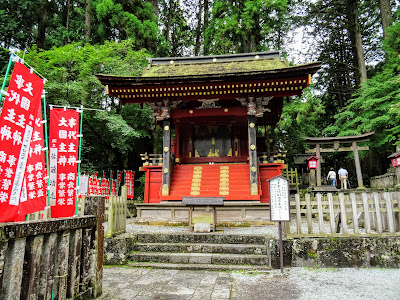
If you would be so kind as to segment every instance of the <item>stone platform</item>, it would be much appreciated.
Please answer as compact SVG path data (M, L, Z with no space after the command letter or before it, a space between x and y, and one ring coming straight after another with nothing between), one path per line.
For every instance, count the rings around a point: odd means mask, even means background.
M269 204L261 203L258 201L225 201L223 206L216 208L217 212L217 224L232 223L266 224L270 222L270 217ZM135 204L137 211L137 221L153 223L163 222L168 223L188 223L189 208L181 205L181 201L164 201L160 203L139 203ZM206 208L202 207L203 208L196 208L195 211L206 211Z

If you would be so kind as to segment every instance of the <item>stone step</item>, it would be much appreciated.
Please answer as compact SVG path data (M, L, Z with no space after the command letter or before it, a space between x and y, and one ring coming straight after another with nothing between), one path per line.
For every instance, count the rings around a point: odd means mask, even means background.
M202 264L214 264L239 265L251 265L266 266L269 264L268 255L235 254L226 254L204 253L173 253L151 252L131 252L128 256L128 261L139 262L157 262L161 263Z
M262 272L268 273L271 269L270 267L266 266L235 265L215 264L183 264L167 263L145 262L136 262L134 263L132 262L126 265L130 267L141 268L169 269L182 270L198 270L221 271L231 271L235 270L242 271L256 271L257 273Z
M196 243L219 244L250 244L261 245L265 244L270 237L259 235L253 235L247 234L239 235L235 235L212 233L200 233L187 232L183 233L172 233L168 234L164 233L138 233L137 238L137 243Z
M195 253L213 253L236 254L243 254L266 255L267 253L267 246L262 244L258 245L250 244L252 245L242 244L215 244L193 243L136 243L134 246L135 251L144 252L172 252Z

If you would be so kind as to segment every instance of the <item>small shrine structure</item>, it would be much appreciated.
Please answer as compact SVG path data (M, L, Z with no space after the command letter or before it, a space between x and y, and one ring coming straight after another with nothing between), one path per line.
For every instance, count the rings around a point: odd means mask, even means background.
M261 217L249 212L250 208L262 208L264 215L269 203L269 179L282 173L283 161L274 160L273 154L266 150L268 145L267 126L274 127L280 118L285 98L296 95L300 96L305 88L311 84L311 77L322 65L318 62L292 66L276 52L269 52L197 57L149 58L147 68L141 77L127 77L104 75L96 75L106 89L108 95L119 98L122 104L131 103L149 103L154 112L157 122L161 122L163 130L163 149L162 158L145 162L143 169L146 173L144 205L138 206L138 218L165 218L169 220L177 220L186 214L177 212L183 197L224 197L224 206L218 210L227 210L225 216L242 220ZM258 128L265 134L261 138L257 132ZM245 208L237 209L243 205L247 207L247 213ZM145 212L146 208L154 212ZM225 215L219 213L219 219Z

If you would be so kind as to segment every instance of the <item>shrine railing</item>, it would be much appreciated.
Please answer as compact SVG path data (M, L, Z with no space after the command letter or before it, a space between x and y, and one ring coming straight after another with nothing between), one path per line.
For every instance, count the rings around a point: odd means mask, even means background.
M148 154L147 152L143 154L141 154L140 153L141 159L143 162L143 166L162 166L163 162L163 155L161 154Z
M330 193L324 194L318 193L314 196L307 194L301 197L298 193L291 198L292 226L286 225L286 232L288 236L318 236L369 235L396 234L400 232L400 192L364 192L360 193L340 193L336 194Z

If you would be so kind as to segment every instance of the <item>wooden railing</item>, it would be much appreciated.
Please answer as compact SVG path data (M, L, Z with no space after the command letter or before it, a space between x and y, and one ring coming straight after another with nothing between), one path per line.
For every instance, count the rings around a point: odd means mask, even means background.
M122 185L121 190L121 196L111 196L107 199L105 204L106 210L105 218L107 222L107 233L104 235L107 237L111 237L125 232L126 230L127 207L127 187Z
M121 188L121 196L110 196L105 199L105 221L109 222L107 223L107 231L105 236L109 237L117 235L126 232L126 223L127 213L130 213L127 208L127 189L124 185ZM27 216L27 221L41 220L45 220L49 219L48 207L44 210L40 211L34 213ZM79 199L78 206L78 216L84 216L85 205L87 197L84 196Z
M101 295L104 251L103 247L104 233L102 224L104 220L104 199L100 197L93 197L86 200L85 217L76 217L0 224L0 299L4 300L27 299L55 299L78 298L92 299Z
M312 235L316 236L337 235L343 235L394 234L400 232L400 192L392 192L374 193L363 192L361 193L336 194L330 193L326 194L318 193L314 196L307 194L302 197L297 193L291 200L291 210L293 221L296 225L296 232L290 233L289 225L286 226L286 233L291 236L301 235L302 236Z

